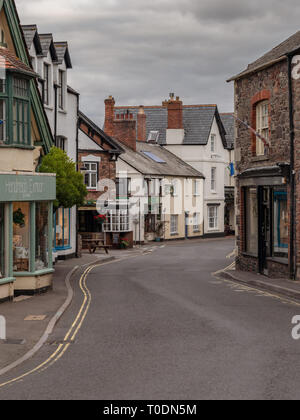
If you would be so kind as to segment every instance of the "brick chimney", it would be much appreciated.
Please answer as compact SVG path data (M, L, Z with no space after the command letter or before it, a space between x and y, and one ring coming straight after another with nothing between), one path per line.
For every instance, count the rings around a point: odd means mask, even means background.
M141 105L137 116L137 140L142 142L146 142L147 141L146 134L146 116L143 105L142 107Z
M162 105L168 108L168 129L183 129L183 104L179 97L178 98L177 96L175 100L175 96L172 92L170 95L170 99L168 101L164 101Z
M113 122L113 136L122 143L136 152L136 122L133 118L133 114L128 111L125 113L117 114Z
M112 136L114 135L114 111L115 101L113 97L111 96L109 96L109 98L105 100L105 119L104 130L107 135Z

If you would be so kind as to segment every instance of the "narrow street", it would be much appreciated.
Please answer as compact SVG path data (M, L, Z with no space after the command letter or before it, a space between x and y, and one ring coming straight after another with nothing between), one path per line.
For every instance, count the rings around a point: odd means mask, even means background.
M252 289L240 287L230 282L216 278L211 274L231 264L233 260L228 258L234 248L234 241L230 239L171 243L148 254L97 267L90 271L86 281L87 289L78 286L79 276L72 281L76 294L73 304L58 325L50 342L34 358L6 376L0 378L0 400L19 399L109 399L113 400L140 399L271 399L300 398L300 378L297 374L300 367L300 343L291 339L292 317L300 313L300 306ZM51 358L79 313L83 300L82 288L90 301L90 305L83 307L86 315L78 329L74 342L70 343L61 356ZM19 381L9 382L19 376ZM33 369L33 374L25 375ZM42 365L50 358L50 362Z

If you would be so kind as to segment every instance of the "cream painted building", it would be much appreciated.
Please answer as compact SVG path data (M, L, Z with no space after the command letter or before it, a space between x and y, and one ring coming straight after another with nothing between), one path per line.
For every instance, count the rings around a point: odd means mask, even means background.
M137 121L137 132L145 142L150 141L164 147L199 172L204 175L204 201L203 216L204 220L203 227L205 236L222 236L226 233L235 231L234 184L234 122L232 114L219 114L217 105L184 105L180 99L171 95L168 101L163 102L162 106L130 107L115 107L116 113L127 112L133 115L133 119ZM144 112L144 118L140 117Z
M117 176L119 180L117 194L117 198L122 201L128 197L130 222L133 232L133 239L135 243L142 243L155 240L169 240L202 237L204 233L203 201L204 197L204 180L202 174L159 145L137 141L135 150L127 146L122 141L122 146L125 151L120 157L117 163Z
M30 66L29 60L14 2L5 0L1 3L0 12L0 31L1 35L0 50L0 208L0 302L5 300L12 299L14 295L31 294L51 288L53 268L52 262L53 220L53 202L56 197L56 182L55 175L38 173L38 165L42 156L48 152L53 144L53 140L48 122L38 90L37 83L37 75Z

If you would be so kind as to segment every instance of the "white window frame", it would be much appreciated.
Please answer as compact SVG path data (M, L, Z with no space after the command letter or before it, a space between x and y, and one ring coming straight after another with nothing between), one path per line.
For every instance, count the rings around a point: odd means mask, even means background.
M51 65L48 63L44 62L43 65L43 72L44 78L43 93L44 105L49 107L50 105L51 100L50 95L50 89L51 71ZM46 73L45 69L47 69L47 79L46 77ZM47 93L47 102L46 99L46 91Z
M98 176L99 164L98 162L94 162L86 161L84 164L86 169L84 171L84 178L85 184L88 190L92 190L97 191L98 185ZM96 175L96 184L94 187L92 184L92 177L95 173ZM89 179L88 184L86 182L86 178L87 174ZM96 169L92 169L92 165L96 165Z
M214 154L216 153L216 137L218 137L214 134L212 134L211 137L211 153Z
M208 206L208 224L209 230L218 230L219 218L219 206Z
M259 102L256 106L256 131L264 138L268 141L269 139L269 101L261 101L263 102ZM265 154L265 147L264 143L260 138L256 137L256 155L259 156L264 156Z
M60 69L58 71L58 77L59 87L60 85L58 92L58 104L59 110L64 111L65 109L65 97L66 99L65 93L66 77L66 73L64 70Z
M193 229L194 233L196 232L200 232L200 213L194 213L193 218Z
M201 181L199 180L194 180L194 195L195 197L200 196L201 196Z
M171 215L170 226L170 234L173 235L178 235L178 231L179 221L178 215Z
M211 170L211 192L215 193L217 190L217 169L216 167L212 167Z

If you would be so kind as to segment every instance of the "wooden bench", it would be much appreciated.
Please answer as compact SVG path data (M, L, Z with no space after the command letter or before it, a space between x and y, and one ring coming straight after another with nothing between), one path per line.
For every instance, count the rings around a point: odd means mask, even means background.
M104 249L106 254L108 255L109 253L109 249L113 247L106 245L106 238L105 234L101 233L84 233L80 235L82 235L82 239L83 247L84 249L88 249L90 253L91 254L95 253L97 249Z

